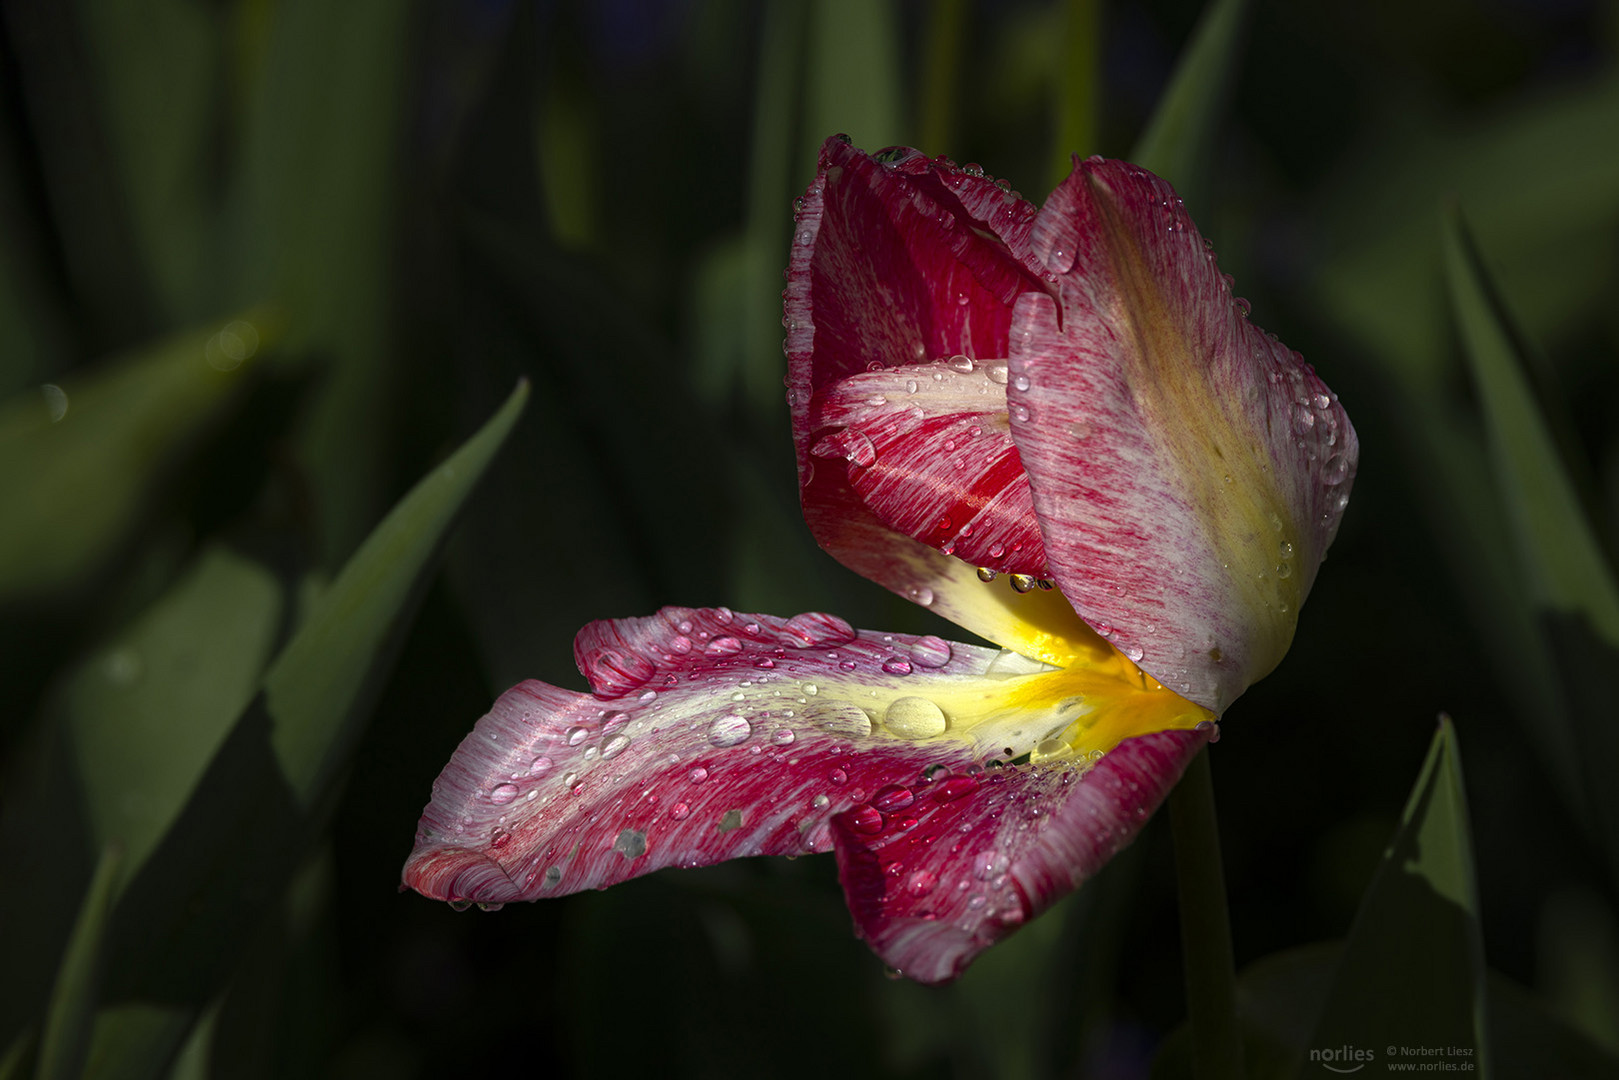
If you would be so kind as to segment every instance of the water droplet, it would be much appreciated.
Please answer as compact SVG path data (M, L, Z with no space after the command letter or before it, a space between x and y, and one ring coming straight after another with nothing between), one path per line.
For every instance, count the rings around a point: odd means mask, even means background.
M1030 410L1027 406L1020 404L1014 404L1009 409L1009 413L1013 421L1021 423L1029 420L1032 414Z
M1029 592L1036 587L1036 580L1032 575L1022 574L1010 574L1009 581L1013 590L1021 594Z
M936 875L926 870L918 870L909 877L907 884L907 891L913 896L919 897L931 892L937 883Z
M979 580L986 583L992 582L997 578L998 574L996 570L985 567L978 567L976 573Z
M888 730L902 738L911 739L924 739L942 734L948 725L945 714L935 702L923 697L909 696L897 699L888 706L884 718L884 723Z
M510 803L518 794L518 789L516 785L509 783L503 783L491 788L489 795L490 801L497 804Z
M625 828L618 835L612 849L628 860L632 860L644 854L647 849L646 835L643 831Z
M705 653L711 656L726 656L733 655L741 651L742 647L741 643L737 638L728 636L714 639L705 647Z
M924 607L931 606L934 601L934 594L932 589L924 586L922 587L915 587L909 590L909 596L916 603Z
M930 790L936 800L945 802L954 801L971 793L979 785L977 780L974 776L960 775L952 775L936 783Z
M562 875L561 867L553 866L546 870L544 877L545 886L551 887L556 885L560 882Z
M1347 457L1341 453L1335 453L1328 458L1323 467L1321 477L1324 484L1331 486L1335 486L1342 483L1348 478L1349 464Z
M817 794L813 800L813 806L818 809L822 809L829 805L830 801L829 797L824 794Z
M912 664L906 659L894 657L883 662L881 667L884 672L893 675L909 675L912 671Z
M725 748L737 745L747 740L753 731L749 720L739 715L731 714L716 719L710 726L708 733L708 741L716 747Z
M887 785L878 791L871 800L871 805L883 813L893 813L911 807L915 801L914 793L907 787L900 785Z
M772 737L771 741L778 746L787 746L794 743L796 736L792 730L784 728L776 731Z
M992 849L979 855L974 861L973 873L980 880L992 880L1007 872L1009 865L1009 859L1004 852Z
M952 656L952 647L948 641L933 635L926 635L911 643L910 648L911 660L920 667L937 668L948 664Z
M685 820L690 814L690 808L688 804L684 802L677 802L670 808L670 815L673 819L678 821Z
M568 729L565 736L568 746L578 746L589 738L590 732L584 726L575 726Z
M1314 427L1316 420L1315 412L1305 403L1299 402L1292 407L1292 418L1293 428L1296 434L1303 435L1309 432Z
M553 767L553 763L552 759L546 756L540 756L533 759L529 768L529 775L532 777L542 777L550 772Z
M1028 377L1024 375L1019 375L1014 377L1010 381L1010 385L1013 390L1024 392L1030 389L1031 383Z
M817 728L832 734L848 737L865 737L871 734L871 721L867 713L855 704L845 701L829 701L812 703L803 712L804 719Z
M840 768L834 768L829 775L829 779L836 784L844 784L848 779L846 771Z
M709 772L704 766L696 766L688 774L689 781L693 783L699 783L704 781L709 777Z
M963 354L956 354L947 361L947 367L952 371L963 374L971 373L974 369L974 362ZM961 300L965 302L965 293Z
M983 369L986 376L990 382L999 385L1007 385L1009 377L1008 365L1004 363L986 365Z
M460 899L447 901L449 905L454 911L463 912L469 909L473 901Z
M797 648L827 647L841 645L856 638L855 632L848 622L836 616L823 613L803 613L790 618L783 628L782 643Z
M872 806L868 804L859 807L849 813L849 824L851 829L858 833L866 835L875 835L881 831L885 822L882 813Z
M1127 647L1124 651L1125 655L1133 662L1140 662L1144 656L1144 650L1138 646L1133 645Z
M601 755L604 761L615 757L630 745L631 740L629 736L622 734L615 734L601 744Z

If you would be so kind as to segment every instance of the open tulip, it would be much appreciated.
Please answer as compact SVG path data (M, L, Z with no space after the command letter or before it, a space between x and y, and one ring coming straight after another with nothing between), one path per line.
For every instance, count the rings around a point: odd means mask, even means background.
M974 168L900 149L869 156L833 138L797 214L785 299L791 407L804 514L819 543L847 566L995 643L999 648L855 630L834 615L768 616L683 608L585 627L574 646L590 695L527 681L503 695L464 741L437 781L404 873L405 885L432 897L490 905L599 888L666 866L697 866L749 855L835 851L856 928L889 965L922 982L952 979L981 951L1078 886L1136 833L1239 694L1278 663L1343 510L1356 463L1356 436L1337 400L1299 356L1253 325L1169 185L1134 165L1084 160L1039 210Z

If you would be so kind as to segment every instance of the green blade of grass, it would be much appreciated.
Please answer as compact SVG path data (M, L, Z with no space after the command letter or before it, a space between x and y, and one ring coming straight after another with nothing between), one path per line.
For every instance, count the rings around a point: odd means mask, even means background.
M450 527L477 482L521 414L529 389L522 383L499 411L460 449L413 488L358 550L266 674L261 691L247 706L213 757L184 809L126 889L114 913L109 943L107 1002L90 1049L97 1076L150 1077L161 1075L201 1010L222 989L255 929L287 889L287 884L329 812L339 781Z
M1573 442L1547 417L1559 415L1558 401L1539 402L1531 380L1526 346L1522 344L1457 212L1451 211L1444 222L1444 252L1452 303L1480 401L1496 486L1506 510L1517 555L1516 571L1525 581L1535 628L1550 651L1559 684L1544 708L1536 711L1531 730L1546 729L1543 738L1555 740L1574 764L1579 792L1573 801L1606 858L1614 880L1619 880L1619 797L1608 775L1608 764L1619 755L1619 734L1611 720L1619 711L1619 586L1582 505L1568 459L1558 449Z
M1451 299L1479 395L1491 449L1491 460L1535 598L1550 610L1584 617L1606 643L1619 648L1619 589L1587 519L1552 432L1539 408L1499 298L1495 295L1458 213L1446 214L1444 235L1446 267Z
M1484 1002L1484 969L1471 838L1457 743L1450 720L1443 717L1403 815L1402 822L1364 898L1309 1045L1320 1050L1348 1047L1377 1055L1369 1060L1383 1061L1386 1047L1466 1047L1479 1075L1489 1077Z
M87 890L51 995L42 1037L36 1073L37 1080L75 1080L82 1072L88 1055L89 1035L99 995L106 929L118 878L121 861L116 847L104 848Z
M1244 46L1248 0L1215 0L1205 11L1190 43L1185 49L1145 131L1140 135L1130 155L1133 161L1170 181L1188 202L1194 218L1205 219L1212 175L1215 141Z

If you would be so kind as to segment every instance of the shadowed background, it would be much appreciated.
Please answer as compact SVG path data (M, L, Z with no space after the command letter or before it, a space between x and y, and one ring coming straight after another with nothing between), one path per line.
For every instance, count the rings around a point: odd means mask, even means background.
M824 136L842 130L868 151L899 142L980 165L1038 203L1067 171L1068 152L1128 155L1152 117L1201 14L1197 3L634 0L570 3L265 0L13 0L0 9L0 860L0 1076L26 1075L49 1042L46 1009L105 840L118 837L126 871L89 984L136 1029L153 1001L176 1018L127 1056L103 1026L92 1076L807 1075L1140 1077L1185 1014L1170 838L1160 821L1088 886L941 990L891 980L853 935L830 858L751 860L484 915L394 891L433 777L496 694L525 677L582 689L570 642L584 622L682 604L767 612L834 611L860 628L962 634L846 572L814 547L799 516L782 380L780 297L792 212ZM1172 176L1260 324L1306 355L1345 402L1365 448L1352 502L1283 666L1230 709L1213 761L1238 966L1348 933L1443 711L1454 716L1468 788L1484 957L1589 1047L1619 1048L1619 933L1615 920L1615 636L1605 614L1619 510L1619 305L1619 17L1610 3L1250 4L1218 121L1181 135L1196 174ZM281 664L339 576L388 509L498 409L522 377L530 398L434 563L440 531L363 648L340 622L317 662L353 677L347 692ZM1593 545L1533 540L1535 509L1503 479L1521 459L1466 360L1444 274L1443 206L1465 219ZM347 718L310 796L276 769L277 677Z

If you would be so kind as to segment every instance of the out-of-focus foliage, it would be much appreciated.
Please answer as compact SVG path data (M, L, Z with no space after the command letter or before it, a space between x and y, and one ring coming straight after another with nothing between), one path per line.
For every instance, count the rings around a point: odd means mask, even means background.
M480 1074L1141 1076L1185 1015L1168 838L1158 825L1086 888L939 991L888 980L852 934L829 860L759 861L660 875L607 892L481 915L394 892L432 778L493 695L525 676L576 686L570 638L586 621L680 603L765 611L834 610L864 627L954 633L815 552L798 515L781 376L779 295L793 199L812 176L814 146L840 129L870 150L895 140L982 165L1037 200L1068 153L1139 154L1179 185L1259 321L1315 362L1346 403L1366 447L1353 501L1285 664L1232 709L1213 757L1249 1063L1255 1076L1314 1075L1307 1052L1377 1013L1357 1004L1379 986L1465 986L1494 1076L1614 1075L1619 1041L1619 859L1615 858L1614 530L1619 526L1619 243L1619 18L1598 2L1311 5L1064 0L327 3L320 0L17 0L0 8L0 583L0 1076L435 1076ZM1439 924L1466 931L1416 954L1390 942ZM1455 716L1422 767L1439 711ZM1159 1074L1185 1075L1172 1040Z

